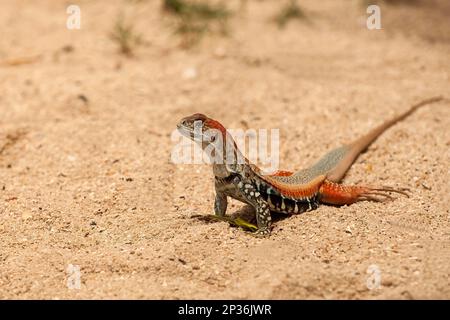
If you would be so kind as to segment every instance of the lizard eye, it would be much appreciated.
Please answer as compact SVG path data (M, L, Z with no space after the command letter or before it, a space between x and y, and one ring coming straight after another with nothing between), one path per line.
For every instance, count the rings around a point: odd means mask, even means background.
M210 142L214 142L216 139L216 138L213 134L210 138Z

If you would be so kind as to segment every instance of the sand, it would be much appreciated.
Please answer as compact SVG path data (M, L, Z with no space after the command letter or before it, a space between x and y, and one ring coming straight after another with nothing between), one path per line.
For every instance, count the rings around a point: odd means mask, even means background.
M281 6L281 1L230 1L227 6L236 13L229 19L227 35L210 32L194 47L182 47L183 36L174 33L175 18L161 11L160 1L76 1L81 9L81 30L66 29L66 1L0 1L0 264L0 298L5 299L205 299L450 299L449 159L450 133L450 60L450 6L448 1L419 1L414 5L389 5L381 2L383 30L368 30L365 26L367 15L362 1L300 1L308 20L293 21L281 30L271 20ZM443 94L448 100L423 108L385 133L354 165L343 182L350 184L386 185L411 188L411 196L384 203L363 202L343 207L322 206L314 211L276 221L270 238L258 239L223 222L209 223L195 217L213 213L214 191L212 169L207 165L174 165L170 160L174 143L170 137L179 119L195 112L205 113L231 128L280 129L281 169L297 170L312 163L325 152L351 140L418 101ZM120 12L142 37L131 58L119 53L109 35ZM233 200L227 214L238 214L243 205ZM75 278L80 268L79 287Z

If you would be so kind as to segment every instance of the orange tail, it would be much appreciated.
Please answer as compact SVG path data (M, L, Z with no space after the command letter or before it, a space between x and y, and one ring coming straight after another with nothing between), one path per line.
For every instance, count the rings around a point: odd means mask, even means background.
M373 201L380 202L394 199L389 193L391 192L398 193L408 196L404 189L396 189L388 187L373 188L361 186L346 186L326 180L319 189L320 201L327 204L340 205L351 204L360 201Z

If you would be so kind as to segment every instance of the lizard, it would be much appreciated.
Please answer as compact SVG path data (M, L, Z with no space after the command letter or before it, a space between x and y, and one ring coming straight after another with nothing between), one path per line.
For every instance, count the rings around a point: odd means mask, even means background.
M257 226L240 221L234 221L238 226L253 227L256 235L261 236L270 235L272 222L271 212L283 213L288 215L297 214L317 209L322 204L338 206L347 205L360 201L373 201L382 202L393 199L391 192L408 196L407 189L387 187L372 187L361 185L344 185L341 181L358 156L368 148L382 133L395 124L403 120L421 107L444 99L438 96L420 102L412 106L406 111L386 121L352 142L332 150L327 153L314 164L308 168L296 172L288 171L280 171L270 174L266 174L259 168L242 155L231 135L221 123L200 113L193 114L180 120L176 129L183 135L200 144L204 152L208 152L212 160L215 190L214 217L224 218L227 208L228 196L250 205L255 209Z

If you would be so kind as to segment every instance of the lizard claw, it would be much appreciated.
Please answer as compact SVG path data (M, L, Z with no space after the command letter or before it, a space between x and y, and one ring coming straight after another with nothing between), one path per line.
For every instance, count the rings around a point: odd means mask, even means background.
M395 188L387 186L383 186L380 188L373 189L379 191L383 191L392 192L404 195L409 198L410 195L408 194L412 191L408 188L404 187Z
M246 221L238 217L238 218L233 219L232 218L230 223L234 224L236 226L253 231L257 231L258 230L257 226Z
M207 215L206 217L205 215L205 220L212 220L228 222L231 225L242 228L243 229L251 231L255 231L259 230L257 226L244 220L244 219L238 217L234 218L226 216L211 215Z
M360 201L367 201L384 202L389 200L393 200L396 199L389 194L391 193L396 193L404 195L409 198L409 194L406 192L410 190L406 188L394 188L386 186L382 186L384 187L372 188L368 188L363 192L358 195L357 200Z

